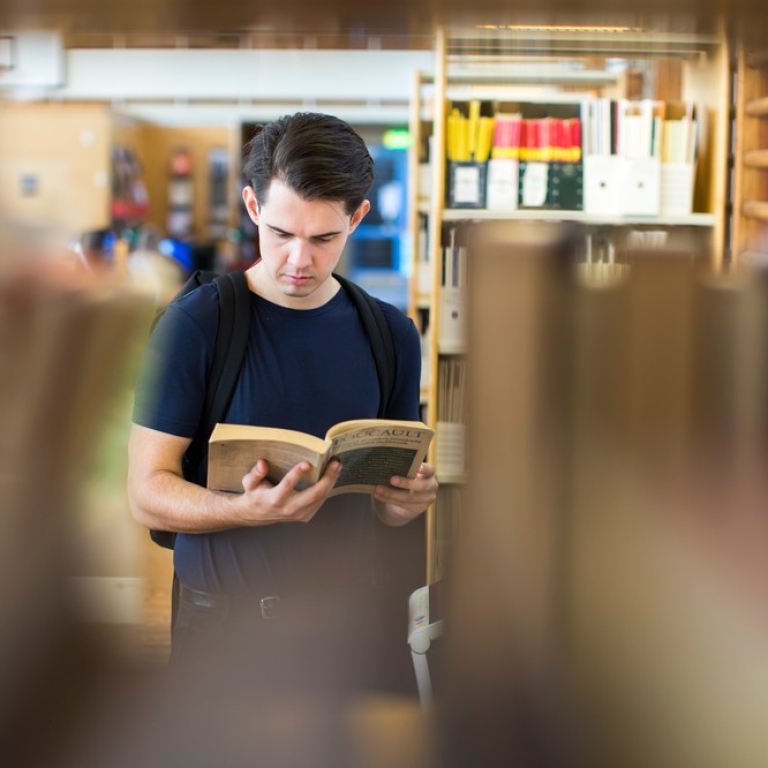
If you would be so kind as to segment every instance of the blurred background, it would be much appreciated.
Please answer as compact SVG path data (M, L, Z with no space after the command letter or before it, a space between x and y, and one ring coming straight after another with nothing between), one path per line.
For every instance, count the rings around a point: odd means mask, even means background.
M42 1L0 7L0 391L3 396L0 469L0 740L13 765L253 765L256 756L270 765L766 766L768 747L761 716L768 702L768 540L766 428L768 424L768 240L768 12L757 2L536 3L397 1L370 7L352 3L149 3L110 6L93 0ZM428 652L435 702L426 707L414 690L341 708L322 697L251 697L212 674L166 686L172 561L131 518L125 495L126 446L136 365L153 316L195 268L227 272L258 258L258 241L240 202L243 146L262 122L299 110L327 111L350 121L368 142L376 167L371 213L349 242L339 269L413 318L423 339L422 410L437 434L432 457L441 485L438 501L414 531L402 582L404 593L433 584L431 618L441 626Z

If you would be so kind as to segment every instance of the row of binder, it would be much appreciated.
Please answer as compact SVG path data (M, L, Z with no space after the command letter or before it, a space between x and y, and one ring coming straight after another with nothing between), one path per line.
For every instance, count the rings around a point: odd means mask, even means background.
M485 163L457 162L449 164L448 187L448 206L452 208L483 209L503 211L537 208L580 211L600 215L687 215L693 211L693 195L696 165L692 163L662 163L658 157L630 157L615 155L586 155L581 163L542 162L525 162L506 158L491 159Z
M658 158L635 158L595 155L584 157L584 210L589 213L612 215L688 215L692 212L695 165L690 163L661 163Z

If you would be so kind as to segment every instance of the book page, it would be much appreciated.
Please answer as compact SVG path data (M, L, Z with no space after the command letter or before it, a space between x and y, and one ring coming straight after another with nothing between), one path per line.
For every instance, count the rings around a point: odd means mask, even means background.
M434 432L421 422L389 422L385 420L370 420L358 429L337 434L333 438L329 455L340 459L342 463L342 472L331 495L347 492L371 492L376 485L388 484L393 475L414 477L424 459Z

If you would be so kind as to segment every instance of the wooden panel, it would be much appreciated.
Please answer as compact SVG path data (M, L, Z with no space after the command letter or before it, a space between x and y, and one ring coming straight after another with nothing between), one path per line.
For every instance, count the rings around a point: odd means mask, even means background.
M699 109L704 109L706 119L705 128L699 148L694 194L694 211L714 212L716 219L713 235L713 263L718 270L724 262L723 248L725 241L725 216L728 184L727 175L728 164L730 84L729 69L730 50L726 35L722 31L719 35L719 44L707 57L694 65L688 64L683 69L683 80L682 99L697 104Z
M733 240L733 260L737 264L741 254L748 252L766 252L765 223L768 219L768 71L768 57L765 51L750 46L748 32L743 30L737 64L737 75L736 128L734 149Z
M655 65L655 76L653 82L654 87L653 98L665 101L677 101L681 99L682 79L683 62L679 59L671 58L661 58Z

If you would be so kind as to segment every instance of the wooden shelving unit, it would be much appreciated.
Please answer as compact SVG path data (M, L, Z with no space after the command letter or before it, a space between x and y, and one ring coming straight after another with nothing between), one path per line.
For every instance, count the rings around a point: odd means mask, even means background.
M427 258L431 271L431 290L426 308L422 296L412 292L411 313L418 322L429 324L427 359L429 387L425 399L427 422L437 428L439 399L438 384L441 359L462 354L464 350L439 348L443 235L447 225L463 226L490 220L567 221L588 231L625 233L630 229L654 228L689 233L717 271L724 266L728 181L729 116L730 90L729 51L724 33L704 35L652 33L620 35L585 35L574 41L574 33L541 32L539 38L524 45L519 39L510 44L482 39L479 31L437 28L433 72L415 74L410 122L414 148L423 147L427 126L431 128L429 200L420 195L418 179L422 174L417 157L411 157L411 218L414 254L418 254L419 217L427 216ZM477 98L500 103L531 100L543 103L578 103L597 96L627 97L628 83L599 67L609 57L663 61L654 71L660 79L673 72L668 82L654 83L654 97L667 100L694 101L706 116L706 133L699 145L692 213L666 216L596 215L581 210L523 209L502 212L484 209L458 209L446 207L447 165L445 159L447 118L452 102ZM427 515L427 579L429 583L442 575L437 551L438 509L432 508ZM765 195L752 197L741 206L755 220L768 215L768 188ZM430 457L438 466L438 478L443 485L462 485L467 475L442 472L436 458L436 440ZM571 68L562 62L569 57L582 57L589 48L594 53L588 69ZM767 167L768 153L749 155L752 169ZM559 74L549 63L535 63L546 49L559 63ZM749 110L768 113L768 104L756 100L757 92L750 101ZM530 87L544 89L537 98ZM748 149L762 152L762 148L752 143Z

